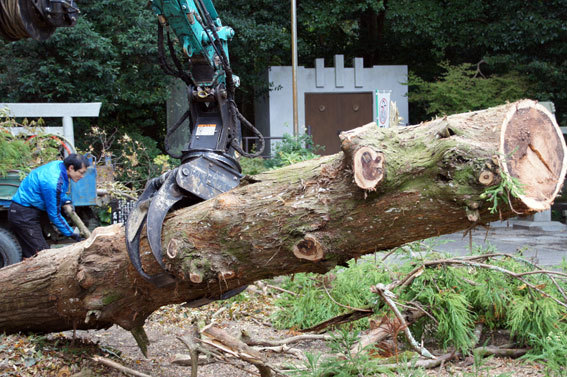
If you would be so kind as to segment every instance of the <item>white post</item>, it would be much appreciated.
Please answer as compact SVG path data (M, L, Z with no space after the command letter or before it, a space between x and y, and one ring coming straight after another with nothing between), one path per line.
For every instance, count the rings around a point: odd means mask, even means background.
M71 116L63 116L63 122L62 120L63 126L63 133L66 140L74 147L75 147L74 141L74 137L73 120Z

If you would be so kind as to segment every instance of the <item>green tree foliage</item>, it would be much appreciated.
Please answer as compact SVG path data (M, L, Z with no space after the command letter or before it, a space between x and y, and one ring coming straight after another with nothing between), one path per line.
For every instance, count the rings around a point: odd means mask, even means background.
M232 26L237 33L230 45L230 53L234 71L242 77L242 87L237 94L246 116L251 116L250 105L255 96L263 94L268 90L264 77L267 67L274 65L291 65L291 11L289 2L262 0L249 1L241 0L219 0L214 2L224 24ZM334 1L326 2L324 7L320 1L309 0L298 3L297 12L298 52L299 64L313 67L315 58L332 59L335 54L343 53L348 57L365 56L368 64L376 63L373 56L376 49L376 20L383 7L383 1L368 0L353 2Z
M142 192L148 179L160 175L180 163L163 153L158 147L157 141L137 132L127 133L110 132L94 126L86 136L90 141L88 148L89 153L99 162L106 164L106 158L111 156L111 162L114 175L117 181L112 184L116 188L129 193Z
M299 64L311 68L315 58L325 57L328 66L334 54L344 54L347 62L356 57L364 57L366 66L382 64L407 64L414 74L439 92L455 83L450 92L471 90L472 104L463 103L464 109L496 102L507 96L497 90L513 90L513 97L522 96L555 102L560 123L567 125L567 68L566 29L567 0L490 2L478 0L399 0L327 1L304 0L297 7ZM79 1L82 14L75 28L58 30L47 42L22 41L5 45L0 61L0 101L103 101L102 116L98 123L102 128L136 132L154 139L162 150L165 122L165 100L169 81L158 66L156 39L156 17L146 6L146 0L98 1ZM229 47L234 72L241 77L242 86L237 92L237 102L244 115L253 121L253 102L256 96L269 90L264 80L267 66L291 64L290 3L270 0L214 0L223 24L232 26L237 32ZM410 108L410 124L430 118L432 109L450 113L446 98L430 98L422 91ZM463 64L476 64L482 60L486 62L482 68L487 81L477 80L472 90L451 74L461 72L461 79L471 73ZM479 95L487 96L482 102Z
M531 85L527 78L515 72L511 72L501 75L493 75L487 78L483 76L479 69L473 64L465 63L455 66L451 66L446 61L439 65L443 70L441 76L434 81L426 81L410 71L409 82L410 87L409 96L410 102L424 108L428 116L458 113L482 109L525 98L527 93L531 92Z
M525 94L542 101L551 100L556 104L558 120L565 125L567 121L567 94L564 89L567 85L567 50L565 46L567 35L567 0L560 0L527 2L519 0L501 2L474 0L457 0L449 2L442 0L401 0L388 2L386 8L386 38L382 47L387 57L382 60L405 64L420 77L426 81L434 81L445 69L438 64L444 60L457 66L463 63L476 63L483 60L488 64L482 67L488 78L492 73L502 77L515 72L533 85ZM425 107L413 105L410 116L412 123L427 118Z
M81 15L75 27L58 29L51 38L43 42L27 40L3 44L3 53L0 57L0 78L1 100L7 102L76 102L103 101L99 125L107 129L132 129L159 140L165 124L164 102L167 94L166 85L168 81L158 65L156 41L156 18L151 11L145 7L146 2L141 0L126 0L118 1L80 1ZM81 135L87 129L75 129L75 135ZM78 136L78 144L89 144Z
M233 70L241 79L241 87L237 90L236 94L240 109L247 118L252 119L252 104L256 95L266 93L268 89L263 76L267 68L271 65L289 65L291 53L290 42L289 3L266 0L247 1L243 0L219 0L214 2L224 25L231 26L235 31L235 37L229 44L230 59Z
M399 309L413 306L428 313L409 327L416 339L437 339L439 348L460 350L464 354L470 353L474 347L481 345L475 334L475 325L481 323L486 331L501 329L509 330L518 347L526 346L531 348L526 358L545 362L550 376L564 375L567 365L567 356L558 350L567 345L565 317L566 309L559 303L566 286L565 280L555 280L544 274L530 274L529 272L540 268L520 256L506 256L487 259L484 266L461 265L425 266L432 261L451 257L435 252L433 243L429 241L409 244L393 251L397 262L377 264L366 258L355 263L351 261L347 267L337 267L325 275L310 274L298 274L284 280L282 287L292 293L282 293L276 303L280 308L272 314L272 322L276 327L305 329L341 314L350 312L355 308L373 307L375 312L374 318L388 324L387 317L394 317L389 307L376 295L370 293L370 287L380 283L387 286L408 276L412 272L416 279L392 291ZM336 367L344 358L331 359L326 363L313 357L309 369ZM345 328L357 330L366 329L369 325L368 319L362 319L354 323L350 323L342 329L345 337ZM484 249L475 248L473 255L492 254L497 253L491 246ZM501 271L510 271L517 274L525 273L522 282ZM380 369L378 363L390 363L388 359L374 359L374 369ZM340 348L350 353L353 341ZM344 376L358 376L356 372L346 372ZM390 325L391 334L403 335L401 331L395 332ZM404 348L403 342L395 353L400 353ZM374 354L381 352L378 346L372 350ZM368 360L358 360L369 368ZM306 374L297 375L327 375L323 373ZM421 270L416 269L423 263Z
M325 58L329 64L334 54L344 54L347 62L356 57L364 57L366 67L381 64L407 64L414 75L429 83L444 82L446 90L451 82L458 85L450 91L472 90L473 105L480 106L499 103L511 98L530 97L541 101L548 100L555 102L559 121L567 125L567 93L563 88L567 87L567 52L565 48L567 9L567 0L490 2L478 0L431 0L365 1L351 2L331 1L322 6L320 1L307 0L299 3L297 11L299 64L309 67L313 66L315 58ZM267 1L220 0L215 3L225 22L235 28L236 36L231 45L231 54L236 72L243 77L243 88L239 95L241 106L247 109L255 94L264 93L267 87L258 87L258 78L269 65L291 65L290 3ZM451 108L442 108L447 102L442 98L428 99L424 96L411 103L409 123L417 123L430 117L432 107L446 113L452 112ZM483 73L488 81L475 83L478 88L467 88L462 81L454 82L447 74L460 72L463 78L469 74L468 64L475 64L483 60L487 63L482 65ZM472 108L466 101L462 107L468 110Z
M42 133L37 127L41 127L44 121L32 122L26 122L23 124L18 124L14 119L10 118L4 109L0 109L0 178L5 177L7 173L14 171L18 171L21 179L34 168L41 165L57 159L61 159L64 146L64 141L56 136ZM25 129L25 132L17 136L13 136L10 127L20 127Z
M298 136L293 136L288 134L284 134L282 141L277 143L272 158L266 160L260 157L254 158L249 158L243 157L239 160L244 174L251 175L258 174L264 171L290 165L315 158L320 156L316 153L324 147L314 144L311 136L307 134L303 134Z

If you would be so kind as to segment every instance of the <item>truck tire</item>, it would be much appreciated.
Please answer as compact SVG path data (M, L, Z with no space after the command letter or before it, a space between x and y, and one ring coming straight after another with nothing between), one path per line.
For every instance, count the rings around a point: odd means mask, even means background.
M21 247L15 236L7 229L0 227L0 268L13 264L20 262L22 259L22 252Z

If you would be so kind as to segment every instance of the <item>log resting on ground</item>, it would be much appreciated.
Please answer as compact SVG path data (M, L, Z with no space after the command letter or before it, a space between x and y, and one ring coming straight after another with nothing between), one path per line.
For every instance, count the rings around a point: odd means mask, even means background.
M177 284L163 288L156 288L139 276L129 261L125 246L123 225L97 228L88 240L64 248L42 251L34 258L0 270L0 332L14 333L20 331L51 332L75 329L99 329L118 324L143 340L142 326L149 315L163 305L186 302L214 296L257 280L306 271L322 273L361 255L389 249L414 241L470 228L474 225L548 209L561 187L567 168L565 142L553 116L544 108L533 101L527 100L484 110L444 117L420 125L391 129L378 129L374 123L340 134L343 152L246 178L236 189L200 204L170 213L164 223L162 242L166 267L177 279ZM512 200L511 206L501 203L496 214L489 213L489 203L479 197L488 188L499 184L502 174L514 176L523 184L524 194ZM144 269L152 274L160 272L146 241L142 238L141 251Z

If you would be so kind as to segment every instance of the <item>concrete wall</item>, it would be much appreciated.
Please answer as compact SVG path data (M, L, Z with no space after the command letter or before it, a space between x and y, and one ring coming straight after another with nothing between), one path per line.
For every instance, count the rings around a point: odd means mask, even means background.
M324 59L316 59L315 68L298 67L298 115L300 132L305 133L305 93L340 93L373 92L377 90L391 90L391 100L397 103L401 117L406 125L408 121L408 110L407 87L401 83L407 82L407 66L375 66L371 68L363 68L363 58L353 58L352 67L344 67L344 55L334 55L334 67L324 67ZM269 98L261 98L256 101L255 108L256 127L264 131L264 136L281 137L284 133L293 134L293 106L292 83L292 66L273 66L268 69L267 76L268 81L274 89L270 90ZM374 120L377 113L375 101L374 100L373 108Z

